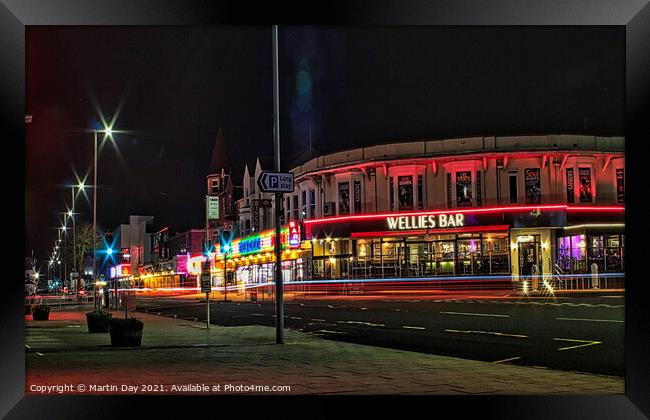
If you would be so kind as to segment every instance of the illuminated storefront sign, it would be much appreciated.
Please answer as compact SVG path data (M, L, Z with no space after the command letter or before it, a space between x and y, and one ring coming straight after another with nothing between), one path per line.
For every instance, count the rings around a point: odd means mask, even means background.
M176 270L178 273L187 274L189 273L188 268L189 253L185 255L177 255L177 263Z
M298 223L294 221L290 221L289 226L289 246L294 247L299 245L300 243L300 228Z
M205 259L204 255L200 255L189 258L187 265L187 270L189 274L196 275L200 275L202 270L202 263Z
M436 214L409 216L390 216L385 218L389 229L394 230L430 229L435 228L461 227L465 226L465 215L461 213L457 213L453 214Z
M231 250L228 255L228 258L241 256L265 252L273 252L275 245L275 230L271 229L242 238L236 239L231 242ZM297 222L291 222L290 227L281 229L281 237L282 249L288 248L295 248L300 246L300 229ZM223 258L223 254L219 246L215 250L215 256L217 260Z

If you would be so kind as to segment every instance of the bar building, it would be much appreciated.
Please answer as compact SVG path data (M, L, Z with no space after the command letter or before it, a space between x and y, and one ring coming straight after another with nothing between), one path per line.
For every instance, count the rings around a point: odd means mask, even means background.
M294 193L285 195L283 206L286 234L282 237L287 279L348 279L439 276L518 275L565 273L589 273L594 263L600 272L624 272L624 201L625 195L624 138L574 135L537 135L533 136L477 137L403 142L356 148L313 158L292 169L296 185ZM273 263L272 237L265 248L246 247L248 253L233 254L232 268L239 282L254 283L273 280L271 268L262 276L250 275L252 265ZM289 233L298 231L299 246ZM251 236L240 235L238 242L247 242ZM216 261L223 261L223 256L217 252ZM244 201L249 193L252 188L244 191Z

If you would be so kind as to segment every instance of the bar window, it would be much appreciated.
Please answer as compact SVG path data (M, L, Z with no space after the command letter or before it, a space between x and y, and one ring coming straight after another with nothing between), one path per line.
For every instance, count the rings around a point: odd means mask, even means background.
M393 211L394 209L394 181L392 176L390 177L389 178L389 194L390 206L390 210Z
M421 175L418 175L417 194L418 192L418 207L419 209L423 209L423 180Z
M509 190L510 204L516 204L518 201L517 180L517 173L513 171L514 172L509 172Z
M307 217L307 192L308 191L304 190L301 192L302 206L302 213L301 218L304 219Z
M293 212L294 220L299 220L299 214L298 197L299 196L295 195L293 197Z
M314 218L315 216L316 207L315 196L315 190L310 188L309 193L309 218Z
M447 173L447 204L448 208L452 208L452 182L451 173Z
M476 171L476 188L477 206L481 206L482 204L482 196L481 175L481 171Z

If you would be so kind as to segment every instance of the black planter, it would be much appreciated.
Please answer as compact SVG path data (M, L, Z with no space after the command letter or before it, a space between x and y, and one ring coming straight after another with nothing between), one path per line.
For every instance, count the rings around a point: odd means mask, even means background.
M142 337L143 323L135 318L123 319L115 318L110 320L110 331L111 345L116 347L131 346L140 346Z
M37 307L32 310L32 319L35 321L40 321L49 320L49 307L44 307L47 309L45 309L41 307Z
M88 329L89 333L108 333L110 330L110 321L112 318L112 314L107 313L90 312L86 314Z

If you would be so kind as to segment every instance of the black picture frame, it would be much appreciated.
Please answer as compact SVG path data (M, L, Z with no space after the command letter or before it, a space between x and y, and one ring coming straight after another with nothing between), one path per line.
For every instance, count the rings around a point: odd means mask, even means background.
M6 144L13 144L16 150L14 162L20 164L24 141L25 25L162 25L283 24L368 25L619 25L626 34L626 123L627 191L644 191L635 185L645 178L640 173L649 131L650 61L648 52L650 35L650 7L645 0L618 2L604 0L551 2L495 0L487 2L478 0L438 1L345 1L279 6L274 1L253 7L245 2L231 1L211 2L200 0L3 0L0 4L1 86L3 132ZM629 260L626 264L629 277L625 301L626 363L625 396L517 396L435 397L399 399L389 396L355 398L352 404L367 413L415 414L421 410L463 418L470 414L504 419L515 418L551 418L628 419L650 417L649 362L649 312L647 308L647 282L642 282L643 260L642 226L647 226L647 216L642 214L645 194L628 194L626 198L626 238ZM24 325L21 302L23 294L19 282L6 282L3 289L2 320L0 328L5 339L0 360L1 369L0 416L10 418L124 418L139 416L167 418L195 413L221 413L219 406L231 406L247 417L246 401L252 397L128 397L24 396ZM330 417L347 409L349 398L315 398L301 398L310 416ZM296 410L295 397L275 397L259 408L258 414L271 413L279 408L284 416L306 416L304 409ZM8 277L18 278L19 246L10 246ZM17 182L8 182L7 197L24 198L24 191ZM13 167L4 171L10 181L23 170ZM5 208L16 213L14 220L19 220L23 206L16 205ZM13 236L8 234L6 239L19 238L20 232Z

